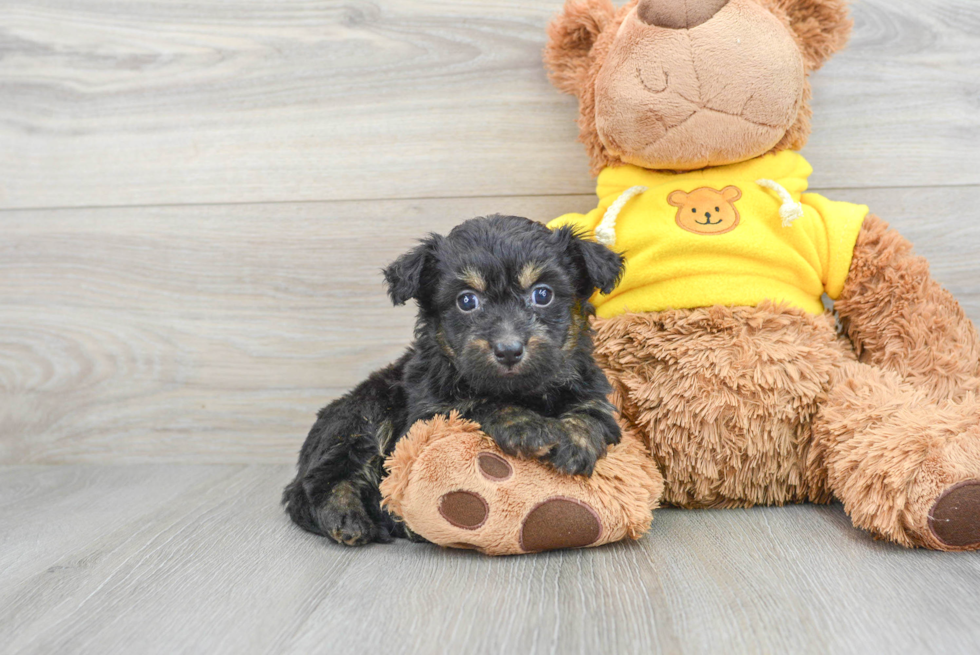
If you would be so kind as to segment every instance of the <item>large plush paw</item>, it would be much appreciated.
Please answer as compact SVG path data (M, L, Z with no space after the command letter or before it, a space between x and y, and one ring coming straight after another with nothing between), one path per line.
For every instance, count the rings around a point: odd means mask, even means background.
M608 456L598 461L590 478L567 476L538 460L509 457L473 423L451 415L417 425L400 441L388 463L389 475L381 486L389 510L403 518L412 530L438 545L474 549L493 555L526 553L563 548L594 546L630 537L637 538L647 531L662 490L663 480L639 440L630 434L620 445L610 448Z
M980 549L980 480L969 480L951 486L935 501L929 513L928 519L929 527L933 534L942 544L951 549Z

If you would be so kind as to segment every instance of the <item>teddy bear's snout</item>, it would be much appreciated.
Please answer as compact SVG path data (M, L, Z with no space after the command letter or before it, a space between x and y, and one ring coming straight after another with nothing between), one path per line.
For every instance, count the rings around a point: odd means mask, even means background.
M728 4L729 0L640 0L637 9L637 14L642 21L653 26L672 29L691 29L706 22L719 12L724 6Z

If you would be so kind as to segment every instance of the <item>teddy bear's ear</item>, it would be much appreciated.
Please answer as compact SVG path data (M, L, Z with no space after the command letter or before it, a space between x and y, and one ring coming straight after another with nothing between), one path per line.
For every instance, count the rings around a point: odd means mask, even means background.
M741 191L738 187L732 186L728 186L723 189L721 193L722 197L728 202L732 203L740 199L742 195Z
M544 54L544 59L552 83L561 91L574 95L579 95L585 83L592 61L591 50L601 32L614 19L616 11L610 0L568 0L562 14L558 15L547 27L548 39Z
M784 12L801 45L807 70L812 71L819 69L830 57L846 45L853 25L847 6L847 0L768 0Z
M678 190L671 193L668 197L668 203L675 207L683 207L687 200L688 194L682 191Z

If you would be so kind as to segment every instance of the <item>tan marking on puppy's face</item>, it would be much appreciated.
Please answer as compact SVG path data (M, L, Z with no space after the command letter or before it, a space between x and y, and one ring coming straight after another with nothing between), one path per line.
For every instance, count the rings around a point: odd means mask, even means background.
M741 192L737 187L729 186L720 191L705 186L688 193L681 191L675 191L668 196L668 204L679 208L675 220L677 225L687 231L701 235L720 235L734 230L740 222L740 215L734 203L741 198Z
M458 278L474 290L482 293L486 291L486 282L481 273L475 269L467 268L462 271Z
M438 344L445 354L452 359L456 359L456 352L449 343L444 330L440 328L437 332L436 337Z
M581 312L580 305L577 304L574 309L569 327L566 334L566 340L562 347L563 352L568 353L572 351L578 346L579 336L581 333L585 319Z
M533 262L524 265L518 276L518 282L522 289L528 289L537 282L542 272L541 266Z

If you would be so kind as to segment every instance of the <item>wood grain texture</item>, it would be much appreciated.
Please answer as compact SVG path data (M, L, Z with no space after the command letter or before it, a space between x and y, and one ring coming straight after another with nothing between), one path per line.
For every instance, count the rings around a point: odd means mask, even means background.
M745 510L659 510L651 533L639 542L526 557L498 558L404 542L353 550L331 544L291 526L277 505L278 493L291 474L288 466L201 466L171 465L116 467L78 465L54 467L4 467L0 471L0 639L6 653L370 653L484 652L489 653L774 653L971 652L980 637L980 610L975 601L980 578L980 554L949 554L909 550L877 541L851 527L840 506L802 506Z
M0 8L0 462L0 499L0 651L7 653L306 653L327 652L770 653L971 652L980 640L980 555L911 551L875 541L853 528L839 506L657 512L652 532L639 543L500 560L403 542L351 551L298 531L284 517L277 500L315 410L400 352L410 338L413 310L388 306L378 271L428 230L445 232L465 217L503 211L542 220L595 205L584 152L576 141L575 102L550 88L540 62L545 25L563 0L248 0L140 0L8 0ZM859 0L853 45L814 77L815 133L805 153L815 166L814 184L836 199L864 202L914 241L975 321L980 320L980 147L980 4L973 0Z
M584 149L576 143L575 102L550 87L540 61L547 21L561 8L561 0L509 1L389 0L198 2L91 0L12 0L0 5L0 207L11 208L590 193ZM856 30L852 45L815 76L815 134L806 152L816 168L815 184L825 187L980 185L980 5L974 0L863 0L854 4Z
M411 339L412 307L391 308L381 285L380 270L428 230L445 231L465 218L491 212L522 213L539 220L594 206L594 197L561 197L397 201L2 212L0 220L0 390L9 401L0 403L0 461L10 463L179 461L183 462L292 462L317 408L396 357ZM976 258L980 237L979 187L942 189L831 191L830 196L867 203L909 237L932 262L936 276L956 294L974 320L980 320L980 286Z

